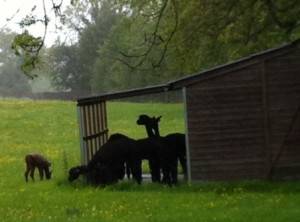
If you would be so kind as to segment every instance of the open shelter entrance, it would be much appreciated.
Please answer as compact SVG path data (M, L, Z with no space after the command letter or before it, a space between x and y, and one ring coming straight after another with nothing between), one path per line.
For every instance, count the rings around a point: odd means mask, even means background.
M104 94L100 96L79 99L77 104L78 114L78 120L80 127L81 162L81 164L86 165L94 155L108 139L110 134L115 133L121 133L114 123L110 122L110 113L107 112L108 104L112 104L115 102L123 102L135 104L140 107L139 104L156 104L154 105L163 103L168 104L179 104L181 113L177 113L176 116L182 116L182 125L180 122L180 130L176 131L177 127L172 128L172 131L168 132L164 130L159 130L165 134L174 133L182 133L185 131L184 118L185 120L183 92L181 89L173 90L168 90L170 89L168 85L161 85L159 86L149 87L125 91L114 93ZM144 138L148 137L144 128L144 126L139 126L135 123L140 114L146 114L152 116L153 113L145 108L141 113L136 113L135 119L131 118L130 127L134 127L140 132L138 136L140 138ZM162 111L155 117L162 115L162 119L163 125L167 124L167 114ZM124 130L124 126L122 133L132 138L136 136L131 133ZM125 112L123 119L127 121ZM119 112L124 112L125 111L120 109ZM131 112L129 109L127 113ZM182 109L180 108L182 103ZM113 112L118 112L117 110Z

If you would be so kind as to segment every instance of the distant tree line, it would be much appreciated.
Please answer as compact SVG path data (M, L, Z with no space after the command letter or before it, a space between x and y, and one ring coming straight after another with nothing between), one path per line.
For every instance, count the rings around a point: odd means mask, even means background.
M44 58L47 62L47 70L53 84L57 89L74 91L81 90L92 92L104 92L145 86L164 82L174 79L234 60L244 56L294 40L300 37L300 1L294 0L199 0L74 0L72 5L64 13L64 24L78 33L78 42L72 44L58 41L54 46L46 50Z

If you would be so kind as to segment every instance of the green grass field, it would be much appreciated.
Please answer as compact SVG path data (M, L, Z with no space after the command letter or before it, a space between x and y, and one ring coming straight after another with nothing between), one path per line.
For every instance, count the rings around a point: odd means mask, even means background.
M125 222L158 221L251 221L300 221L300 182L281 183L261 182L217 183L205 183L189 185L183 183L176 187L171 188L156 184L144 184L140 186L130 182L124 182L103 188L88 187L82 180L71 184L67 182L67 168L78 165L80 158L76 108L76 104L69 102L17 100L0 100L0 216L0 221L38 221L84 221L107 222L112 221ZM142 113L147 113L151 115L163 115L161 122L161 134L184 131L183 114L183 107L179 105L119 103L110 103L108 107L110 132L120 132L136 138L145 137L145 129L135 124L137 116ZM24 155L31 152L39 152L45 154L53 163L54 178L49 181L39 181L37 173L35 182L24 183Z

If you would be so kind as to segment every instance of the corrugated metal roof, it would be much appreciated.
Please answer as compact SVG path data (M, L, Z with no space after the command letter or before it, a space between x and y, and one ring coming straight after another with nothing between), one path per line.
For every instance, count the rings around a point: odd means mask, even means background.
M253 65L265 60L288 53L292 49L299 47L300 39L292 42L281 46L276 48L269 49L240 59L226 64L222 65L185 77L159 85L122 91L107 93L95 96L83 98L78 99L78 106L83 105L89 103L93 103L96 101L110 100L143 95L158 93L174 90L177 90L192 84L194 84L204 80L217 77L221 75Z

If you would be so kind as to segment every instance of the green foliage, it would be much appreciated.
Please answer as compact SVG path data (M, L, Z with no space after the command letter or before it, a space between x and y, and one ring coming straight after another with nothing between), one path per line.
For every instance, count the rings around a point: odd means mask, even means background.
M58 90L62 90L81 91L89 89L89 82L82 73L82 64L79 57L78 52L79 50L77 45L68 46L66 45L56 45L49 49L48 60L52 68L51 73L51 79L53 84Z
M253 221L274 222L297 221L299 217L300 193L300 182L287 182L277 183L253 181L249 182L221 183L211 183L205 182L190 185L182 184L172 188L157 184L145 183L140 186L132 182L125 181L111 186L97 188L88 186L82 180L71 184L67 180L64 167L66 158L63 153L65 149L69 167L78 164L80 157L76 108L76 104L72 102L16 100L0 100L0 115L2 119L0 123L1 138L0 143L0 213L2 222L23 221L21 222L38 221L104 221L109 222L172 221L176 222L187 221L191 222L206 221L221 221L228 222ZM109 124L113 132L123 132L131 136L138 138L146 135L145 130L135 124L136 114L148 111L150 115L163 114L161 126L163 133L183 130L182 106L177 104L140 104L115 102L108 104ZM31 152L40 152L47 156L53 163L53 178L49 181L39 181L36 174L36 181L25 183L24 176L24 155Z
M94 70L94 66L96 59L103 59L98 53L98 49L103 46L103 45L108 38L111 30L119 18L115 11L112 7L111 1L103 1L101 8L96 7L92 8L92 20L81 33L81 37L79 41L79 55L80 61L82 65L82 74L83 72L87 82L89 82L90 88L92 84L92 77ZM103 72L100 68L97 72ZM100 83L104 81L103 80L98 82Z
M16 35L12 44L12 49L15 50L15 54L17 55L21 55L24 52L32 53L36 53L37 50L40 46L42 42L41 38L39 37L37 37L37 38L29 34L28 31L24 31L22 34Z
M53 83L57 88L86 91L90 91L92 86L92 77L94 69L94 63L99 57L98 52L98 48L102 46L109 35L111 29L117 21L118 17L115 11L109 1L103 1L101 8L95 7L91 8L91 21L88 21L85 17L83 23L87 26L82 30L80 30L80 38L77 44L69 46L64 44L53 46L51 50L51 62L54 68L53 71ZM80 4L78 10L86 11L88 9L82 8ZM70 21L71 17L66 19ZM80 24L81 20L76 22ZM77 12L80 14L85 12Z
M54 81L59 87L72 88L68 85L77 85L88 91L103 92L140 87L164 82L235 60L253 53L277 46L296 39L300 37L300 2L296 0L291 1L285 0L258 0L242 1L230 0L226 1L220 0L153 0L149 1L143 0L84 0L80 1L73 1L73 12L71 7L67 14L66 23L79 33L79 41L74 45L76 56L71 57L65 45L57 45L62 56L56 54L58 62L65 55L69 59L64 68L59 68L53 73L59 75ZM69 64L73 67L72 76L79 76L68 80ZM56 79L64 79L61 83ZM76 21L71 21L75 15Z
M36 68L37 64L40 62L38 54L43 44L43 41L41 37L35 37L31 35L28 31L25 31L21 34L16 35L13 41L11 46L17 56L21 56L23 59L21 67L22 71L28 76L32 78L36 77L35 76L34 74L30 74L32 70Z
M124 10L120 13L121 19L115 25L103 44L98 44L98 56L94 65L94 70L91 78L92 89L99 91L117 90L131 88L160 83L218 65L273 47L300 37L300 19L296 16L300 11L300 5L299 1L288 2L283 0L278 2L257 0L247 1L224 1L220 0L208 1L204 0L180 1L169 0L161 1L144 1L120 0L115 4Z
M19 24L22 28L30 26L36 24L37 20L36 16L30 15L26 15L26 16Z
M31 91L28 80L22 73L19 67L21 63L20 58L15 56L13 51L10 46L10 44L13 39L15 34L7 31L0 32L0 80L1 78L0 85L0 96L10 96L19 95L25 94Z

